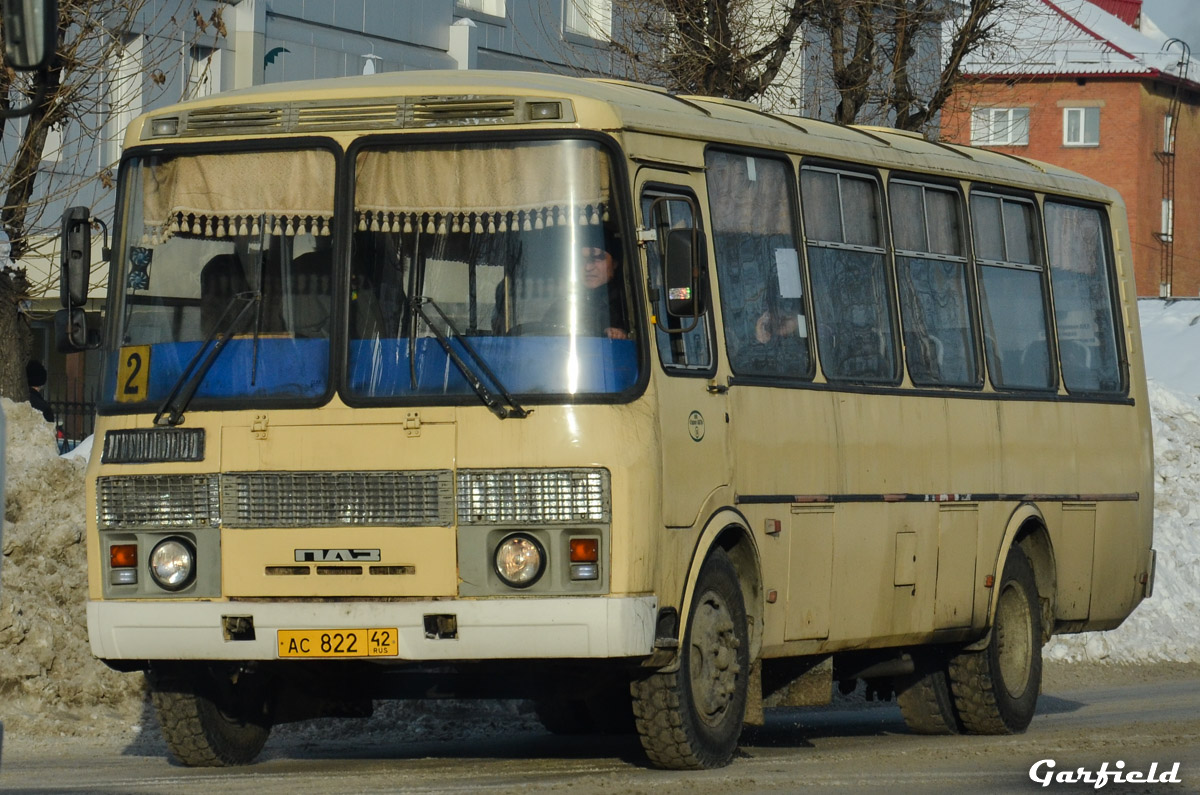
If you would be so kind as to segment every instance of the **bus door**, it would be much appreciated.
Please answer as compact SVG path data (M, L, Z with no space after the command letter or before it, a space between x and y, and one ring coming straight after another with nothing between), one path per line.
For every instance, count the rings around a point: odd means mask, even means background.
M673 528L694 525L705 502L715 490L730 483L727 431L726 377L716 361L707 257L707 241L700 223L700 212L696 197L703 181L672 173L643 169L639 174L641 240L646 254L648 286L652 303L653 331L662 376L657 379L658 414L662 444L662 508L664 524ZM701 264L699 302L691 313L681 316L671 313L664 281L663 249L672 230L697 229L696 244Z

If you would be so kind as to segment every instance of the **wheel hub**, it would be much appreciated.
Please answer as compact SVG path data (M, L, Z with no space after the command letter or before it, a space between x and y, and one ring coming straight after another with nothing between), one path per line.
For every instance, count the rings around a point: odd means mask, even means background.
M690 674L692 698L699 716L707 724L716 725L723 719L736 692L740 668L737 658L739 643L728 606L719 594L709 591L699 602L692 620L690 647Z
M1003 685L1012 698L1020 698L1028 686L1031 671L1032 647L1034 641L1032 627L1033 623L1028 604L1019 587L1010 583L1005 587L1000 596L995 620L996 630L997 657Z

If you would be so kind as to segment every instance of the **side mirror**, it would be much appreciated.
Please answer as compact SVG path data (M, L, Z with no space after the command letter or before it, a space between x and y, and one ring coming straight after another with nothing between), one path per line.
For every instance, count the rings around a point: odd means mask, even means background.
M101 344L100 332L88 330L85 311L81 308L59 309L55 314L55 330L56 346L59 352L67 353L96 348Z
M89 207L71 207L64 212L60 245L60 292L61 304L65 310L83 306L86 302L91 265L91 224Z
M701 240L695 228L671 229L667 236L664 266L664 283L667 293L667 310L670 316L696 318L705 312L702 275L706 270L704 259L704 249L700 244Z
M22 71L31 71L41 69L49 63L56 49L57 31L57 0L0 0L2 7L6 63L13 68Z

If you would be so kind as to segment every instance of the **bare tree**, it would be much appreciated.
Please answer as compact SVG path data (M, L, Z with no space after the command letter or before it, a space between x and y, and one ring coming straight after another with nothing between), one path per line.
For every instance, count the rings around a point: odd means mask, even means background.
M826 115L841 123L883 122L904 129L928 132L960 77L961 66L968 55L988 43L998 17L1017 0L615 0L613 42L627 76L683 92L753 101L773 110L800 109L811 115ZM825 95L833 99L832 113L822 106Z
M177 0L176 15L158 14L150 28L140 24L150 0L59 0L57 57L43 75L31 77L0 68L0 108L33 104L30 114L21 120L0 120L5 159L0 171L0 224L8 240L8 258L0 259L0 394L18 400L28 397L24 366L30 357L31 334L21 306L31 295L44 293L52 285L31 282L28 269L14 264L27 255L51 247L58 220L48 216L84 188L99 196L112 191L117 145L105 145L106 141L119 141L118 122L139 106L173 92L166 75L177 67L186 78L189 66L182 55L202 37L224 37L223 6L217 4L206 18L189 0ZM137 68L120 68L136 45ZM181 94L186 94L189 83L184 81ZM41 94L35 80L43 80Z

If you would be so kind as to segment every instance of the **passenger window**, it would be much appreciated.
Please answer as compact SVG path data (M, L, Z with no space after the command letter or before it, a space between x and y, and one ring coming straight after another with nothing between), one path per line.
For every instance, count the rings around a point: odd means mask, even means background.
M732 372L740 376L811 377L811 357L808 342L808 328L797 243L793 228L793 200L789 186L793 174L785 161L710 150L706 158L707 182L727 351Z
M1113 308L1113 290L1110 261L1105 243L1106 228L1100 210L1047 201L1045 207L1049 262L1063 381L1069 392L1120 394L1124 388L1118 353L1118 340Z
M976 386L978 381L975 334L971 314L959 194L953 190L896 180L889 184L889 193L902 323L907 364L912 383L924 386Z
M1036 232L1034 206L1029 200L978 193L972 195L971 208L977 259L979 266L979 286L987 362L993 386L1006 389L1053 389L1055 382L1051 365L1042 258Z
M661 191L648 190L643 193L641 203L642 215L646 228L657 231L658 235L646 244L648 275L651 289L659 295L654 312L658 319L654 326L660 360L663 366L668 369L694 371L698 374L707 373L713 366L710 338L709 311L702 315L694 322L691 317L679 318L668 314L666 291L662 282L661 257L658 240L666 240L666 232L671 229L687 229L699 223L692 210L693 199L671 196ZM666 201L655 201L666 196Z
M886 254L882 242L879 184L871 177L806 166L801 172L801 194L818 348L823 369L828 380L863 383L895 382L897 374L893 311L889 292Z

